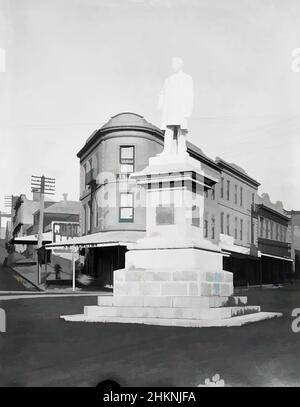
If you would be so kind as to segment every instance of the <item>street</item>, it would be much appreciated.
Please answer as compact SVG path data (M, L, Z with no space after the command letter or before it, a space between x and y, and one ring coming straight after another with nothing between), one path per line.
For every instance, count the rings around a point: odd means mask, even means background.
M226 386L298 386L300 382L300 334L293 333L291 329L291 310L300 306L300 287L295 285L277 289L262 290L254 289L248 291L250 303L261 304L265 311L280 311L284 313L283 317L235 328L182 328L121 324L69 323L59 319L60 314L81 313L84 305L96 305L96 297L48 298L24 299L0 301L0 305L7 313L7 332L0 335L0 358L1 365L0 386L94 386L103 379L115 379L125 386L195 386L204 382L205 378L219 373Z

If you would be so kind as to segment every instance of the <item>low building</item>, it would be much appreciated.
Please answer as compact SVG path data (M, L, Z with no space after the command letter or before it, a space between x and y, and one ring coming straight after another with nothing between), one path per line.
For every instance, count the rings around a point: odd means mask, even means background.
M257 219L254 215L253 208L258 199L258 189L260 183L248 175L245 170L233 163L229 163L217 156L216 161L222 171L220 182L217 188L217 192L220 215L220 243L223 250L229 256L224 256L223 263L224 269L233 273L235 287L252 284L257 284L260 280L260 269L258 253L257 230Z
M288 231L290 220L284 211L282 202L278 201L274 203L271 202L268 194L264 193L259 199L259 201L256 206L256 210L258 219L258 248L261 254L262 284L268 284L273 283L278 284L285 281L288 274L292 272L293 268L293 260L291 257L291 244L289 238Z
M67 199L67 194L63 194L63 200L56 202L47 203L44 208L43 227L43 232L51 231L51 226L52 222L56 221L71 222L79 222L81 206L79 201L72 201ZM27 230L29 235L38 233L39 225L40 209L38 208L33 214L33 223L31 227Z
M15 250L21 252L25 257L37 259L37 251L40 211L40 201L36 199L32 201L26 199L25 195L21 195L18 199L15 205L14 224L14 232L13 237L8 242L15 247ZM58 236L63 237L68 235L72 237L78 236L79 232L80 210L81 206L79 201L71 201L67 199L67 194L64 194L63 200L57 202L53 201L45 201L44 209L43 230L42 243L44 244L55 242ZM48 252L48 261L52 261Z
M33 225L33 221L34 213L38 210L40 203L39 198L39 194L35 193L33 195L33 199L28 199L25 194L22 194L14 200L13 210L12 227L12 238L18 238L23 237L31 234L31 229ZM21 253L26 250L26 245L16 244L15 249L16 251ZM44 204L45 208L53 204L53 201L46 200Z

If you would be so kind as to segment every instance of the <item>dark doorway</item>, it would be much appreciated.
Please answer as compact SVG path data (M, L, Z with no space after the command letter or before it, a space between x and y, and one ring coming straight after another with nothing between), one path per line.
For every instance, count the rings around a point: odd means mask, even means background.
M109 246L105 247L101 247L97 248L89 249L89 253L87 257L86 262L88 274L93 276L95 278L97 286L104 288L108 288L113 286L114 278L114 270L125 268L125 254L128 249L124 246Z
M258 259L249 257L249 256L236 254L232 254L228 257L224 256L223 259L223 270L229 271L233 273L233 281L234 287L243 287L251 285L261 285L261 276L260 265Z

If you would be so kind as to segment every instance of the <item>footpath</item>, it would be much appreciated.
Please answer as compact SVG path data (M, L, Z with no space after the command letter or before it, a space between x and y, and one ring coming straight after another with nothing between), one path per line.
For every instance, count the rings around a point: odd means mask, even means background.
M38 284L38 269L35 260L26 258L19 253L15 253L4 262L5 257L0 254L0 262L6 266L6 269L12 273L13 277L23 284L24 288L32 290L33 295L40 293L47 294L73 294L102 294L110 295L111 291L98 289L100 288L91 285L86 276L82 276L81 282L76 280L76 288L73 292L72 285L72 275L64 270L60 270L60 279L56 279L56 275L53 265L52 267L49 263L45 269L45 265L42 266L42 284ZM15 294L11 292L5 292L0 290L0 295ZM20 292L20 295L24 294L27 292Z

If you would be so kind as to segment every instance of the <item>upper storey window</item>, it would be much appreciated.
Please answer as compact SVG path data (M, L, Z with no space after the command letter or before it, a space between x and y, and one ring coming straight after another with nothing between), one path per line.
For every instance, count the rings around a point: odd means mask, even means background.
M262 217L260 217L260 237L263 237L264 235L264 218Z
M238 186L239 185L235 184L234 189L234 199L236 206L238 203Z
M272 241L273 238L273 234L274 224L271 220L270 223L270 238Z
M84 190L87 186L86 182L87 168L87 164L84 164L83 167L84 181Z
M221 198L224 198L224 179L225 178L221 177L221 192L220 190L221 194Z
M124 223L133 223L134 221L134 210L133 193L121 193L120 196L119 220L119 222Z
M220 221L220 226L221 234L225 233L224 232L224 214L225 213L221 212Z
M129 146L125 145L127 146L120 146L120 172L124 174L133 173L134 171L134 157L135 155L134 146Z
M212 200L215 200L215 185L213 185L211 191L211 196Z
M211 239L215 239L215 218L216 217L212 216L211 221Z
M283 234L282 241L285 242L287 241L287 230L284 226L283 230Z
M96 170L97 176L100 172L100 155L99 151L97 151L96 156Z
M230 233L230 216L228 213L226 216L226 233L229 237Z
M269 220L266 219L265 226L266 224L265 233L266 231L265 235L266 239L269 239Z
M230 182L231 181L227 180L227 199L229 202L230 198Z
M275 234L277 242L279 239L279 224L276 223L275 229L276 227L275 231L276 229L276 234Z

